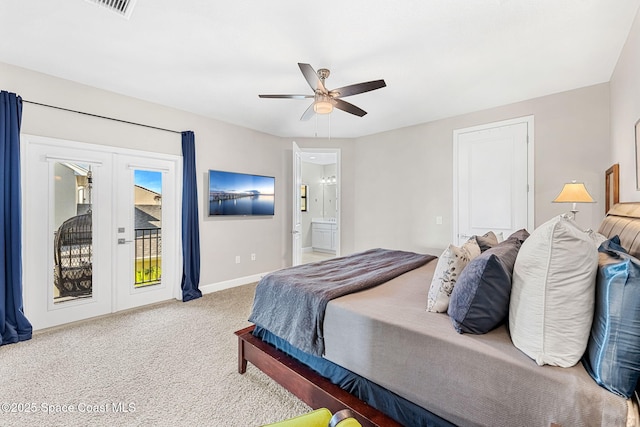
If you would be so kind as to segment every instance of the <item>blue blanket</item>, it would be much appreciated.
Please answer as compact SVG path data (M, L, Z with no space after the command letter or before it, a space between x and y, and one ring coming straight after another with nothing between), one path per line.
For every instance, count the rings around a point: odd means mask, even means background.
M321 357L324 353L323 323L326 306L331 299L377 286L398 276L423 265L436 257L397 250L374 249L348 256L288 268L266 275L258 284L249 321L268 330L303 351Z

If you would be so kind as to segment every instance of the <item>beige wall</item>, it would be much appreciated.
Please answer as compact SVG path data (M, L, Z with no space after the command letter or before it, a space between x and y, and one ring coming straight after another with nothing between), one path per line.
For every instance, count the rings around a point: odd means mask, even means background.
M634 125L640 118L640 12L636 17L611 79L610 85L611 97L611 140L612 146L610 164L619 163L620 167L620 201L640 201L640 193L636 188L636 162Z
M21 95L24 100L33 101L178 131L194 130L196 142L196 164L199 188L202 265L201 272L201 285L213 284L274 270L289 265L291 256L289 237L290 209L291 151L286 155L284 141L276 137L200 116L98 89L13 66L0 63L0 88ZM156 152L181 155L181 135L24 103L22 133ZM275 216L267 218L207 218L205 195L208 169L217 169L265 175L276 176L276 199ZM241 255L241 264L235 264L235 255ZM250 253L256 253L256 261L250 261Z
M445 247L452 239L452 133L456 129L528 115L535 116L535 173L536 225L568 209L565 205L550 204L565 182L573 179L584 180L598 204L580 206L579 221L586 226L596 226L603 216L604 170L610 165L609 122L609 87L607 83L456 117L356 139L324 138L280 138L189 113L135 99L0 63L0 88L18 93L25 99L175 130L194 130L196 137L196 160L201 208L202 285L219 283L274 270L289 265L291 257L290 229L291 225L292 139L302 148L340 148L341 208L341 250L343 255L376 246L420 251ZM22 130L26 133L86 142L181 155L180 135L26 104L24 109ZM276 176L276 210L273 218L208 218L206 213L207 170L216 169ZM443 216L443 225L436 225L435 216ZM257 255L257 261L249 261L251 252ZM241 264L235 264L235 255L241 255Z
M54 187L55 200L54 211L54 221L53 226L56 231L61 226L63 222L72 217L77 215L78 208L76 177L71 169L57 162L54 165L55 182Z
M134 205L161 205L161 195L145 188L136 185L134 188Z
M355 250L362 250L373 247L386 247L422 251L432 248L445 248L452 240L453 130L462 128L529 115L534 115L535 139L535 222L536 226L556 215L568 211L568 205L550 203L560 191L564 183L574 179L584 182L597 203L579 206L578 222L585 227L596 227L604 215L604 172L609 165L609 88L607 83L547 96L483 111L361 138L356 141L355 166ZM443 216L443 225L436 225L436 216Z

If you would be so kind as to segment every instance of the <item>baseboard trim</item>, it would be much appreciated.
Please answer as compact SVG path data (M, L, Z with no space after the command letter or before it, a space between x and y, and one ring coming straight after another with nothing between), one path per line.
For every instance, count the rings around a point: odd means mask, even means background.
M208 294L222 290L240 286L256 282L269 273L260 273L255 275L247 276L243 277L221 282L198 286L203 295L204 294Z

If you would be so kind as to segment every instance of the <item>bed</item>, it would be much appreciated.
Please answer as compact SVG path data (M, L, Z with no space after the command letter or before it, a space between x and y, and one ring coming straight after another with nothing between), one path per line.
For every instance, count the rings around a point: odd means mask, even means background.
M483 335L456 334L446 313L429 313L425 311L426 296L437 261L433 259L376 286L334 298L327 303L322 323L324 347L320 355L301 350L259 324L236 332L239 340L238 370L245 373L248 361L259 368L313 408L328 407L332 412L346 407L353 410L361 423L366 426L426 425L431 426L472 425L510 426L515 425L554 426L595 425L622 426L636 424L637 404L601 388L579 363L572 367L540 366L513 345L505 324ZM620 235L623 246L636 256L640 254L640 203L616 204L598 230L606 236Z

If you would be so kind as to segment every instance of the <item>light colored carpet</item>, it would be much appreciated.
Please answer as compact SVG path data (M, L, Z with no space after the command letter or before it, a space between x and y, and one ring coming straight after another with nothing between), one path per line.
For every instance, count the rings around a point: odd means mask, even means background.
M174 301L82 322L36 333L30 341L0 347L0 426L257 426L309 412L310 408L250 364L244 376L237 373L237 339L233 332L246 326L256 285L247 285L206 295L199 299L185 303ZM8 405L19 413L6 412Z

